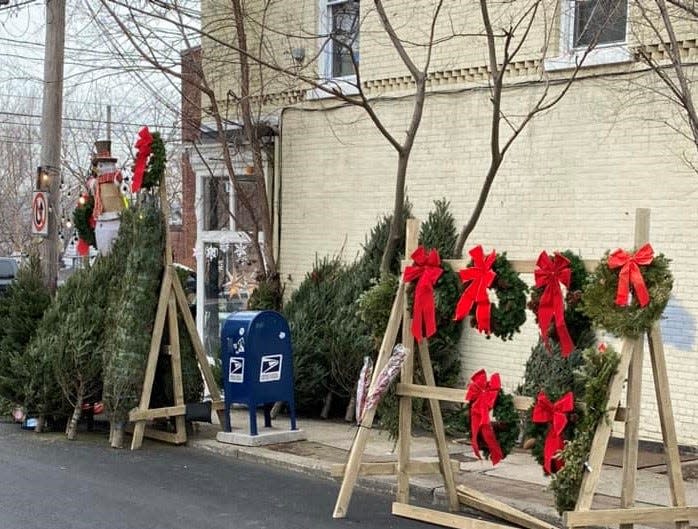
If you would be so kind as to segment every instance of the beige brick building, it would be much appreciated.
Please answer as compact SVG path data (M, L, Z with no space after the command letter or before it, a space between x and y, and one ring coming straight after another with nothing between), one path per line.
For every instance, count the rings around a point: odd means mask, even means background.
M698 273L693 261L698 241L698 180L691 164L698 162L695 146L675 129L684 130L678 107L656 92L662 87L655 75L634 59L637 47L654 43L640 22L634 3L615 2L622 10L574 83L559 105L534 120L516 140L500 168L481 219L465 248L480 243L517 259L534 259L541 250L573 250L589 260L600 257L608 248L631 247L635 208L647 207L652 209L651 241L656 249L672 259L676 286L663 326L679 443L698 445L698 397L692 387L698 377L697 297ZM257 70L262 116L277 132L268 170L273 174L279 264L290 291L298 285L318 255L342 253L352 260L377 218L392 208L397 155L363 111L266 67ZM437 43L428 76L428 96L407 175L407 192L416 216L425 218L436 198L447 197L458 221L464 224L473 209L489 163L491 108L488 83L487 51L477 2L446 0L435 31ZM326 34L357 37L352 49L360 65L361 85L386 127L399 138L408 124L413 102L411 78L383 31L372 3L349 0L288 0L250 14L257 25L252 37L265 39L264 62L329 82L351 94L354 80L341 51L334 50ZM526 113L550 79L552 92L561 86L584 47L584 27L594 26L593 1L547 0L541 3L529 35L506 78L503 111L513 121ZM487 340L466 328L461 345L465 375L480 368L499 372L510 390L521 381L524 364L537 337L532 314L524 331L511 343ZM417 64L423 62L433 3L386 0L386 11ZM222 94L234 88L234 66L219 59L226 54L213 40L203 39L204 61ZM641 436L653 440L661 439L649 364L645 366ZM677 30L686 64L698 59L698 26L683 24ZM204 26L220 37L233 38L212 2L203 2ZM490 13L496 30L510 27L519 13L503 10ZM687 72L695 80L697 70L691 65ZM358 11L359 24L347 25Z

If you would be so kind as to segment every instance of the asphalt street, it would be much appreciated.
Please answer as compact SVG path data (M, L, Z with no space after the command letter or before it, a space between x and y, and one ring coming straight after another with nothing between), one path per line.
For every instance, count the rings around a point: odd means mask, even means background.
M38 435L7 423L0 423L0 529L56 529L137 529L222 528L249 529L381 528L425 528L424 524L389 515L391 498L355 491L347 519L333 520L331 515L338 489L337 483L262 465L253 464L190 448L170 446L162 443L146 442L140 451L109 449L106 434L86 434L71 443L58 433Z

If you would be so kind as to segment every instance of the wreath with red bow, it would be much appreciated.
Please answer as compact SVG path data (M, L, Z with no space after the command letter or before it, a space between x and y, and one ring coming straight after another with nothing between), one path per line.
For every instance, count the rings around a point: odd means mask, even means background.
M528 288L506 257L506 253L498 254L494 250L486 255L479 245L469 251L471 260L467 268L459 271L459 275L464 284L463 292L456 308L455 319L459 320L470 314L470 325L486 335L488 339L493 334L504 341L512 339L514 334L518 333L526 318L526 303ZM488 292L491 288L497 297L497 304L490 303Z
M669 300L673 284L673 278L669 268L669 260L662 254L655 255L651 246L647 243L635 252L630 253L620 249L607 253L601 261L584 289L582 300L582 310L596 325L620 337L638 337L651 328L652 324L660 318Z
M474 454L479 458L491 459L494 466L511 452L519 439L519 432L520 416L515 406L513 396L502 390L499 374L495 373L488 379L485 370L480 370L472 375L466 394L467 405L463 408L461 427L470 439Z
M88 193L83 193L80 197L73 212L73 221L79 238L78 243L79 255L86 255L89 250L89 246L96 247L95 230L95 220L93 216L94 203L94 197Z

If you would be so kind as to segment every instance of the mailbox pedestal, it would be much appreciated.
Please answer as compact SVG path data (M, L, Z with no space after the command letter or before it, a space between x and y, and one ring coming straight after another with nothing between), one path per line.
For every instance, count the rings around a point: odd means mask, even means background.
M250 435L258 436L256 411L259 406L264 406L265 427L271 427L270 408L276 401L288 402L291 426L291 430L297 430L296 425L293 379L293 366L290 331L287 323L281 314L273 311L242 311L229 316L223 326L221 333L221 353L223 377L225 413L225 432L231 432L230 408L233 403L244 404L248 406Z

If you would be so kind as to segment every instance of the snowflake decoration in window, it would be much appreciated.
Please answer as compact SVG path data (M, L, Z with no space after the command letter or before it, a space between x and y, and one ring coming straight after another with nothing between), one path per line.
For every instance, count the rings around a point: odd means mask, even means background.
M205 251L205 255L208 260L213 260L217 258L218 256L218 248L214 246L208 246Z

